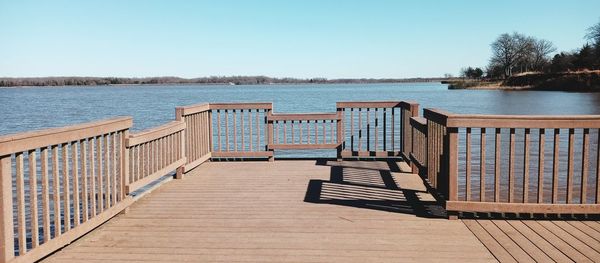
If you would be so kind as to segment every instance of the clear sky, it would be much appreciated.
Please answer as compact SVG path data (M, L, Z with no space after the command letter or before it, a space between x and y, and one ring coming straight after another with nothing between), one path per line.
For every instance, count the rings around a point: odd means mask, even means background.
M52 1L0 0L0 76L10 77L65 76L106 76L125 77L170 76L191 77L241 75L264 75L276 77L379 78L434 77L446 73L457 74L463 66L486 66L490 53L490 44L500 33L516 31L552 41L559 50L573 50L584 45L585 29L600 21L600 1L507 0L497 1L380 1L320 0L238 1L216 0L212 1L148 0Z

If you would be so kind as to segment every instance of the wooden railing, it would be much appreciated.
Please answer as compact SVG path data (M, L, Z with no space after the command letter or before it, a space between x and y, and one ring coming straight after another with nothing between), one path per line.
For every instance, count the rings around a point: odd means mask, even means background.
M334 113L288 114L267 114L268 132L268 150L285 149L338 149L338 158L341 158L340 154L341 150L340 146L343 138L343 125L341 112Z
M132 134L126 142L126 145L129 151L129 160L130 164L129 183L127 189L127 193L132 192L179 168L184 166L186 162L186 156L184 150L184 142L186 123L181 121L175 121L156 128L136 134ZM180 170L177 177L182 175Z
M213 126L212 123L212 116L209 104L197 104L199 105L194 105L176 108L176 120L185 123L185 130L181 131L181 136L183 139L183 143L181 149L186 159L186 164L181 168L177 172L178 177L184 173L196 167L211 158L212 140L211 131Z
M425 109L425 117L428 121L428 174L437 180L434 185L446 198L446 209L451 212L547 213L562 214L600 214L600 179L600 154L598 150L600 119L599 115L553 116L492 115L467 115L453 114L436 110Z
M273 151L285 149L337 149L338 157L401 157L411 165L443 199L448 212L578 213L600 214L600 156L598 144L600 140L600 116L537 116L461 115L430 109L424 109L424 118L418 118L418 104L406 102L340 102L335 113L281 114L272 113L272 103L233 103L203 104L176 108L176 121L145 131L129 135L132 119L127 117L67 127L0 137L0 262L28 262L37 260L67 244L106 221L130 205L135 199L129 194L176 170L176 178L212 158L236 158L259 157L273 159Z
M343 144L341 153L342 157L387 157L402 156L405 160L410 161L409 156L412 151L412 130L409 122L411 117L418 117L418 104L414 102L394 101L377 101L375 102L339 102L336 104L337 110L343 115L344 131Z
M410 117L410 125L412 128L411 134L412 136L411 143L411 147L412 151L409 157L412 163L416 169L411 172L421 175L426 175L427 163L428 158L427 137L427 122L425 118L419 117ZM431 182L431 177L427 179Z
M254 157L273 158L273 152L266 149L268 142L267 135L266 118L271 112L273 107L271 103L210 103L210 110L213 117L211 122L212 128L211 137L214 142L211 148L213 158L235 158Z
M58 249L98 226L129 205L132 201L126 197L125 188L127 184L127 166L123 164L127 154L125 144L132 121L131 117L108 120L62 128L11 135L0 137L0 262L33 262Z

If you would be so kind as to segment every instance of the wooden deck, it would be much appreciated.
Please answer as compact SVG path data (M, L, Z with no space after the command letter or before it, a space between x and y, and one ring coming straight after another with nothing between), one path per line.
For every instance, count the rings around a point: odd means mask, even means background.
M206 163L186 175L184 179L170 181L136 202L127 214L119 215L79 240L47 258L47 262L118 261L213 261L239 262L244 261L277 262L418 262L429 261L494 262L495 258L460 220L447 220L442 210L425 191L421 179L414 175L400 172L396 163L374 162L336 162L320 163L313 161L277 161L273 162L214 162Z
M566 221L532 220L463 220L468 227L494 255L500 262L600 262L600 223L596 221Z

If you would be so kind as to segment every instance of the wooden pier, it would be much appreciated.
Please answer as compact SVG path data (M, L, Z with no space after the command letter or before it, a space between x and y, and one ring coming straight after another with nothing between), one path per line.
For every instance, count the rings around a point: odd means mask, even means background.
M339 102L334 113L275 113L271 103L232 103L204 104L176 108L175 121L143 132L129 133L133 121L127 117L67 127L0 137L0 262L28 262L40 260L56 262L107 261L184 261L337 262L474 261L529 262L600 261L600 199L599 116L534 116L462 115L427 108L420 118L418 104L413 102ZM309 150L330 149L336 156L330 159L292 160L277 159L279 150Z

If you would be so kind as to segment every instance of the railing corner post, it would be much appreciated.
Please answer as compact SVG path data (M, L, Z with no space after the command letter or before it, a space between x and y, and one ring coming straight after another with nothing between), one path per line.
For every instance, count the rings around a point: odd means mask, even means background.
M179 147L180 155L183 159L185 157L187 161L188 156L186 156L186 142L187 138L186 136L186 132L188 129L187 124L186 127L182 130L181 131L181 135L179 141ZM184 108L180 107L176 107L175 115L176 119L176 121L184 122L185 124ZM176 169L175 179L182 179L185 172L185 164Z
M458 201L458 128L454 127L448 127L447 130L446 147L447 151L445 151L447 154L446 164L447 168L447 180L446 184L448 197L447 198L448 201ZM450 219L453 219L453 216L450 216Z
M272 153L268 158L269 163L274 161L274 149L270 149L269 145L271 145L274 143L274 139L273 134L274 136L274 130L273 132L274 127L273 123L269 118L273 112L270 110L267 111L267 116L265 116L265 121L267 124L267 136L266 149L267 151L271 151Z
M14 258L14 243L13 238L14 234L13 223L13 211L12 186L11 155L6 156L0 156L0 263L8 262Z
M337 145L338 143L337 152L337 161L340 162L343 160L342 156L342 152L345 146L344 122L344 108L339 108L338 106L337 111L338 117L336 130L337 128Z
M129 178L130 170L129 172L130 164L129 166L130 161L129 148L128 142L130 136L129 129L127 129L122 132L121 145L121 158L122 156L121 163L122 167L121 168L122 173L121 180L122 187L121 192L121 198L124 199L129 193Z

